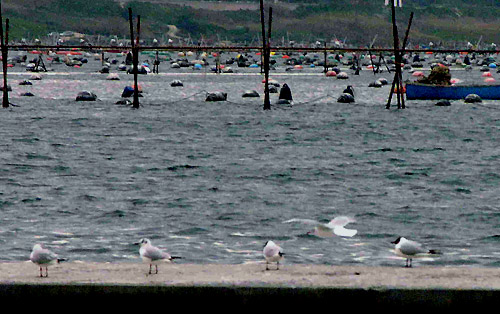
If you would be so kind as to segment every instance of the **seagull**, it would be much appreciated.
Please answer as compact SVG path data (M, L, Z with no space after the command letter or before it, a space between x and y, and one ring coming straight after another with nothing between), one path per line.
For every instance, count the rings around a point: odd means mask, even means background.
M285 221L284 223L299 222L310 225L314 225L315 227L313 231L306 233L315 235L319 237L333 237L335 233L335 235L345 237L352 237L357 234L357 230L353 229L348 229L344 228L347 224L355 222L355 219L350 217L344 216L338 216L331 220L329 223L325 224L314 220L308 219L298 219L296 218Z
M149 274L152 274L152 265L155 265L157 275L158 271L158 264L164 262L171 262L175 259L180 259L181 257L176 256L172 256L169 254L152 245L150 240L146 238L142 238L139 242L135 243L135 245L140 245L139 253L142 259L145 263L149 263L150 267Z
M43 248L41 244L35 244L32 251L30 255L30 260L35 264L39 266L40 272L40 277L43 277L43 267L45 267L45 277L48 277L48 266L53 265L62 261L67 260L65 259L58 258L58 256L50 250Z
M425 257L431 254L440 254L435 250L429 250L423 247L420 243L407 239L403 237L399 237L394 241L390 243L395 244L395 251L397 255L406 258L406 267L411 267L412 259L415 258Z
M279 270L279 262L283 257L284 253L283 253L281 248L272 241L267 241L264 247L263 252L266 262L266 270L269 270L268 265L271 262L276 262L277 264L277 270Z

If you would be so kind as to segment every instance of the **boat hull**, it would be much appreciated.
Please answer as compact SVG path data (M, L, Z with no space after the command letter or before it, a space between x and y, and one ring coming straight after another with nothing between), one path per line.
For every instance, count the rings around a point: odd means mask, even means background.
M500 99L500 85L472 85L444 86L421 84L406 83L406 99L425 99L429 100L444 99L454 100L459 99L463 99L470 94L477 94L483 99L489 99L496 100Z

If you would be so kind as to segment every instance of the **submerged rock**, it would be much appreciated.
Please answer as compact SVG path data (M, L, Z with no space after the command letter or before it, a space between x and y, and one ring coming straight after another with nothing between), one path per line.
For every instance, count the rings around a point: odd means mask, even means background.
M370 82L369 87L380 88L381 88L383 84L379 81L376 81L371 83Z
M83 91L77 94L76 101L96 101L97 97L94 93L87 91Z
M226 101L227 99L227 93L221 92L214 92L212 93L208 93L207 98L206 96L206 101Z
M338 97L337 102L342 103L351 103L355 102L353 95L352 95L348 93L343 93Z
M480 96L476 94L470 94L466 96L464 100L467 103L475 103L482 102L482 100Z
M171 87L179 87L183 86L183 82L179 80L173 80L170 84Z
M31 82L27 80L24 80L20 82L19 85L32 85L32 82Z
M442 100L438 102L434 105L437 106L451 106L451 102L447 100Z
M257 91L253 90L249 90L245 91L242 95L242 97L260 97L260 95Z
M281 88L279 96L279 99L282 99L292 101L293 99L292 95L291 90L287 84L285 82Z
M128 99L122 99L118 101L114 104L123 105L132 105L132 102Z

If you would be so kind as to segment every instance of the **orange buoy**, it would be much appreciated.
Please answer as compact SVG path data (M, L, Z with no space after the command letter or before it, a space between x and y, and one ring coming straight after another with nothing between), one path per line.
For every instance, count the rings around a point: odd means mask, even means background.
M401 92L397 86L395 86L394 89L394 93L406 93L406 89L404 85L402 89Z

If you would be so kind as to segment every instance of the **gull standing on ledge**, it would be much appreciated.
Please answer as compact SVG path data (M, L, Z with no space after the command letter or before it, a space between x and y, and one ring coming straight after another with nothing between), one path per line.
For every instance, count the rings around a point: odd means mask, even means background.
M50 250L43 248L41 244L35 244L32 251L30 255L30 260L35 264L39 266L40 272L40 277L43 277L43 267L45 267L45 277L48 277L48 266L51 266L67 259L58 258L58 256Z
M283 222L285 223L300 222L309 225L313 225L315 226L313 231L306 233L315 235L319 237L332 237L335 235L345 237L352 237L357 234L357 230L353 229L348 229L344 228L347 224L355 222L355 219L350 217L344 216L339 216L332 219L328 224L321 223L317 221L309 219L300 219L294 218Z
M403 237L399 237L394 241L390 243L395 244L395 253L399 256L406 258L406 267L412 267L411 263L413 258L427 257L432 254L440 254L435 250L429 250L424 248L420 243L407 239Z
M276 262L277 264L277 270L279 270L279 262L283 257L284 253L283 253L281 248L272 241L267 241L264 247L263 252L266 262L266 270L269 270L268 266L270 262Z
M152 245L150 240L146 238L142 238L139 242L135 243L135 245L140 245L139 253L142 259L145 263L149 263L150 268L149 269L149 274L152 274L152 265L155 265L157 275L158 271L158 264L165 262L171 262L175 259L181 258L182 257L172 256L156 247Z

